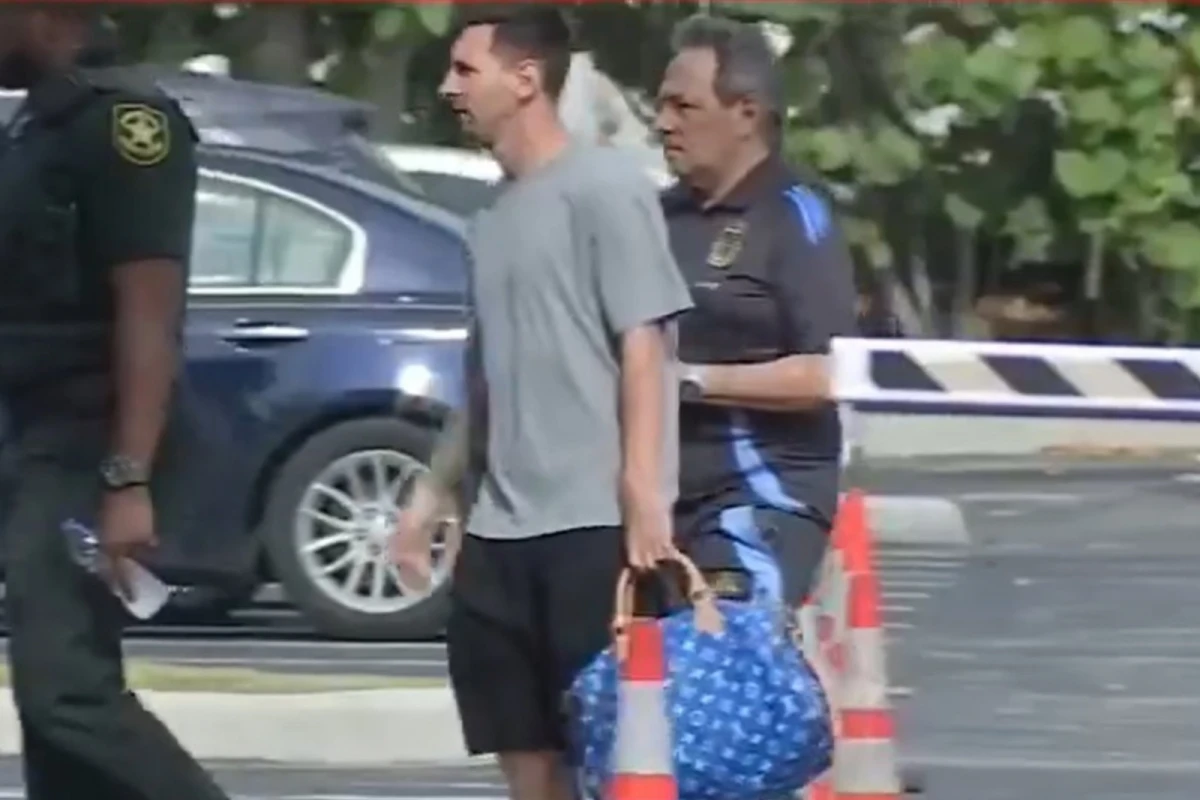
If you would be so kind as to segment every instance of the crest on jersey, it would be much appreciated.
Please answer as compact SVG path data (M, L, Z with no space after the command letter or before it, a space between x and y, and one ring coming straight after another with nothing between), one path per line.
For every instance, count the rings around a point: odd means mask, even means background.
M726 269L736 262L743 248L747 226L744 220L739 220L725 226L714 240L710 248L706 264L715 269Z

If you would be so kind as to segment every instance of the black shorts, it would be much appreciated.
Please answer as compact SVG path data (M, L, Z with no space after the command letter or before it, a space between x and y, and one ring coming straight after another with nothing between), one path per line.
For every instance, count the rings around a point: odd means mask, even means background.
M467 749L472 754L566 750L562 694L578 671L609 645L617 577L625 564L622 531L618 528L587 528L520 540L492 540L466 535L454 569L451 610L447 630L449 670Z
M723 507L713 505L678 510L675 521L677 544L706 574L718 595L744 597L751 593L786 602L792 608L798 608L812 589L830 540L830 527L820 519L790 511L745 505Z

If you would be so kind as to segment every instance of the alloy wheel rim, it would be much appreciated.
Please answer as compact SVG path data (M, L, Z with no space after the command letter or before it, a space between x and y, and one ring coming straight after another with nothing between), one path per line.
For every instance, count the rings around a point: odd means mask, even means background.
M428 472L428 468L413 457L394 450L374 449L353 452L331 462L311 481L297 507L294 523L294 544L306 577L326 596L343 606L362 613L381 615L404 610L425 599L445 581L449 567L446 549L446 536L458 523L454 516L445 516L438 527L431 554L433 570L431 585L422 591L408 586L390 558L388 542L417 479Z

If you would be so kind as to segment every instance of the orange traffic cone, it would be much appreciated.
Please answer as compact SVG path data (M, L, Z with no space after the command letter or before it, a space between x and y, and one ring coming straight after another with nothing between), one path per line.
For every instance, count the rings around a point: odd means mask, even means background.
M666 661L662 630L656 620L632 618L617 649L621 672L614 750L613 774L607 800L678 800L678 787L673 772L672 734L665 695Z
M848 579L845 642L841 650L839 705L840 718L837 762L835 766L837 796L846 800L857 798L875 800L899 798L901 791L896 759L894 722L887 692L888 685L880 587L874 561L873 538L868 526L865 497L861 490L848 491L839 513L845 573Z

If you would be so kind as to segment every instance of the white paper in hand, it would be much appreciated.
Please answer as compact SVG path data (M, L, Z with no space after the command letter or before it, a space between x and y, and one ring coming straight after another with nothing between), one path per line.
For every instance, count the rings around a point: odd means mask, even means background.
M132 597L126 598L118 592L118 596L129 612L135 617L141 620L149 619L159 612L170 598L170 587L142 565L131 559L125 559L126 573Z
M112 587L113 592L133 616L142 620L150 619L163 608L171 594L170 587L143 566L132 559L125 559L127 568L126 572L132 597L126 598L116 587ZM72 559L84 569L102 579L108 571L103 564L105 557L101 551L98 538L92 528L74 519L66 519L61 526Z

